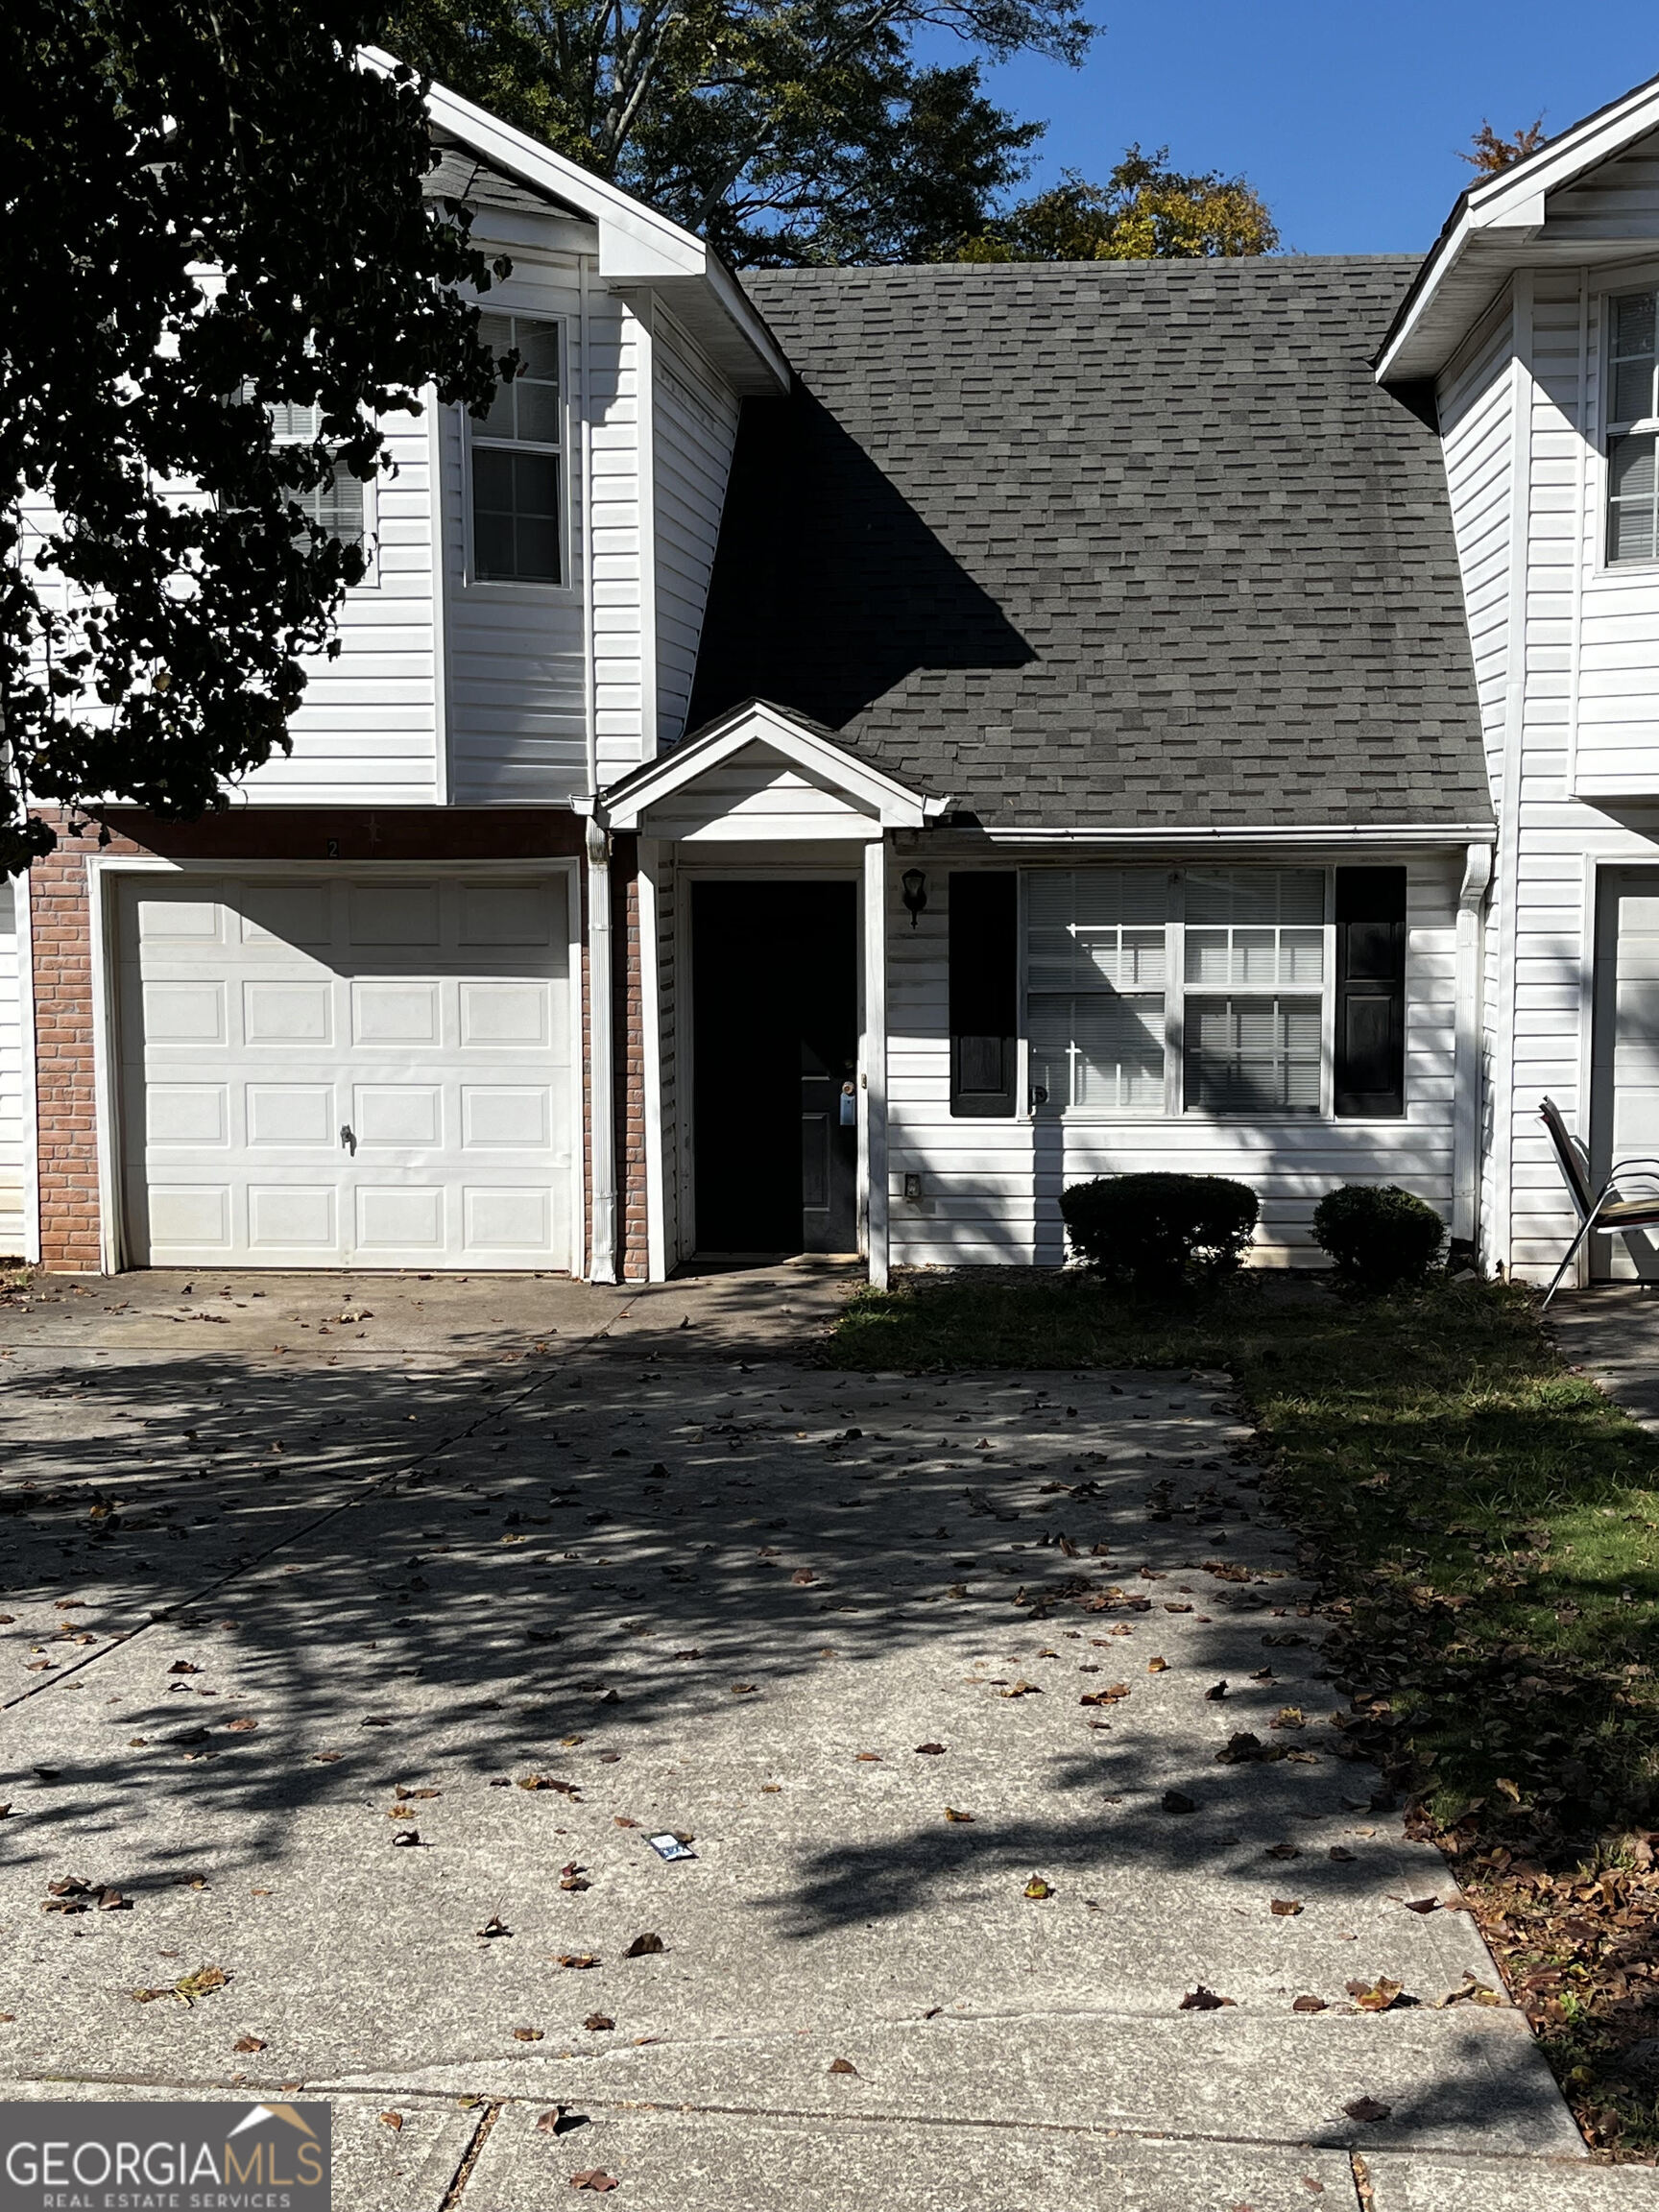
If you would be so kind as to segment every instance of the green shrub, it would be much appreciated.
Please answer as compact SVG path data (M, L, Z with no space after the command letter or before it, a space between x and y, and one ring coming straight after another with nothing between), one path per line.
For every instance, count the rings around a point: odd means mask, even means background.
M1247 1187L1226 1178L1167 1173L1139 1173L1100 1179L1066 1189L1060 1206L1072 1247L1094 1269L1147 1288L1171 1289L1183 1282L1235 1270L1250 1243L1259 1210L1255 1193Z
M1372 1293L1422 1284L1438 1260L1446 1232L1440 1216L1424 1201L1401 1188L1349 1185L1326 1194L1314 1212L1314 1238L1333 1260L1339 1278L1350 1286Z

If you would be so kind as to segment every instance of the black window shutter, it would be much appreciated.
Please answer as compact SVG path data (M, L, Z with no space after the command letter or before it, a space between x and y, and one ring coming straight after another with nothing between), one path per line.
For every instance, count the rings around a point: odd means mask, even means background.
M950 1113L957 1118L1012 1116L1016 1111L1018 965L1018 878L1014 872L952 872L949 878L949 1012L950 1038Z
M1407 871L1403 868L1338 868L1335 875L1336 996L1334 1056L1334 1109L1337 1117L1383 1117L1404 1115L1407 908Z

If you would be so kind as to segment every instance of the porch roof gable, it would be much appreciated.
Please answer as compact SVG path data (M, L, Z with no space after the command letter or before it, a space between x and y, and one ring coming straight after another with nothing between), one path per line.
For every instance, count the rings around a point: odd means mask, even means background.
M697 785L746 753L780 759L881 829L920 829L936 821L952 805L950 799L921 792L854 754L820 726L761 699L744 703L666 755L644 763L599 794L598 809L611 829L639 830L651 810L693 799Z

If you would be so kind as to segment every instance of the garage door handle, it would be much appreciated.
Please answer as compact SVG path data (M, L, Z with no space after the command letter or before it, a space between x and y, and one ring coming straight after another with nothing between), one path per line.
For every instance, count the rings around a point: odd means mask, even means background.
M354 1133L349 1124L341 1126L340 1135L340 1143L354 1156L357 1141Z

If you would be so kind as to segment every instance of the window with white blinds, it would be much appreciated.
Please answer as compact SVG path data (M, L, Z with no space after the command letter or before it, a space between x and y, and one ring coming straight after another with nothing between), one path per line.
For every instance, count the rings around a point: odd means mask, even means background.
M1088 1118L1148 1117L1166 1110L1166 996L1169 873L1159 868L1033 872L1027 879L1027 988L1030 1085L1037 1111Z
M337 464L331 481L308 490L290 490L288 496L311 521L327 535L347 544L362 544L366 529L365 484ZM276 442L313 445L321 436L321 411L317 406L279 401L270 409Z
M1330 933L1327 871L1319 868L1270 869L1239 866L1171 871L1153 867L1031 871L1026 878L1026 1029L1032 1109L1042 1115L1095 1119L1158 1117L1172 1112L1227 1116L1318 1114L1324 1104Z
M1606 303L1607 359L1604 386L1608 470L1607 558L1610 564L1659 559L1659 362L1658 296L1651 290L1611 297Z

